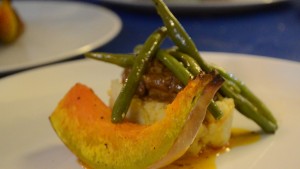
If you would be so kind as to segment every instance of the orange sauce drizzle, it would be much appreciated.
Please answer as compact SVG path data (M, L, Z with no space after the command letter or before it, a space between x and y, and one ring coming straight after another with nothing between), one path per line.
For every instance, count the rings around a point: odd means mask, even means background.
M217 157L220 155L229 151L233 148L235 147L247 145L257 142L260 138L260 134L256 132L249 131L244 129L238 129L236 128L231 130L231 137L229 143L229 145L219 149L209 149L202 153L197 156L189 156L185 155L171 164L163 168L164 169L217 169L216 162Z

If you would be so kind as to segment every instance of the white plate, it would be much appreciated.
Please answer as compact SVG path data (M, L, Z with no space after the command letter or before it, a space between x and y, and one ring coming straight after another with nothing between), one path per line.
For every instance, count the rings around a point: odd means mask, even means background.
M91 87L104 101L108 101L107 92L111 80L119 77L121 70L117 66L90 60L81 60L39 68L4 78L0 82L0 110L1 114L0 123L0 168L11 169L31 169L35 168L40 169L64 169L68 168L77 169L82 169L75 158L63 144L56 135L50 125L48 118L59 101L70 88L77 82L83 83ZM300 78L298 74L300 71L300 64L296 62L239 54L219 53L203 52L202 54L206 59L224 67L229 71L234 73L248 84L248 85L270 108L278 119L280 127L275 135L268 135L258 142L247 146L235 148L231 152L221 155L217 160L218 169L264 169L268 168L277 169L287 168L294 169L298 168L300 149L297 147L300 142L299 122L300 116L299 110L300 96ZM246 128L250 130L256 130L257 126L251 121L246 119L238 113L235 117L234 126Z
M25 23L25 32L16 42L8 46L0 46L0 73L8 72L36 66L62 60L70 58L96 48L108 42L118 34L121 28L121 22L118 16L111 11L103 7L85 3L61 1L13 1L15 7Z
M204 12L215 10L224 10L231 9L229 10L236 9L245 8L270 5L270 4L274 4L282 2L286 2L288 0L165 0L165 1L169 8L179 11L191 12L190 9L193 12L199 11L197 12L206 11ZM148 8L153 6L153 4L151 0L99 0L99 1L112 4L125 5L127 6L138 7ZM213 11L216 12L218 11Z

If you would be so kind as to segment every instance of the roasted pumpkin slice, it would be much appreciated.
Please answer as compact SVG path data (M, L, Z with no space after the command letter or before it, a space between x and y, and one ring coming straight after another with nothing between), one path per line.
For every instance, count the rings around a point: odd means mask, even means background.
M68 148L85 164L93 169L130 169L159 168L168 164L175 160L184 154L193 141L198 130L205 116L207 106L222 83L223 79L215 75L208 74L197 77L195 80L190 81L186 87L178 94L172 103L168 105L165 111L165 116L162 120L150 125L143 125L130 122L125 120L123 123L115 124L111 122L111 109L102 102L94 93L91 89L81 84L76 84L66 95L60 102L50 118L51 123L57 134Z

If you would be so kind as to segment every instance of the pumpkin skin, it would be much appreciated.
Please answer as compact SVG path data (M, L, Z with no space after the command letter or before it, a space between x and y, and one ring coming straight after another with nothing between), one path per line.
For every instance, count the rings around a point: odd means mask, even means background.
M86 165L94 169L129 169L158 168L168 164L175 160L184 154L188 147L193 141L202 122L206 113L206 109L211 100L223 81L219 76L209 75L204 75L189 82L187 86L178 94L172 103L168 105L165 111L165 116L162 120L150 125L142 125L125 121L121 123L115 124L111 122L111 109L100 100L91 89L84 85L78 83L70 90L60 102L50 117L50 121L56 133L68 148ZM189 125L196 126L191 131ZM188 136L188 140L183 138ZM185 147L181 147L183 142ZM195 115L198 116L196 121ZM195 121L191 123L188 121Z

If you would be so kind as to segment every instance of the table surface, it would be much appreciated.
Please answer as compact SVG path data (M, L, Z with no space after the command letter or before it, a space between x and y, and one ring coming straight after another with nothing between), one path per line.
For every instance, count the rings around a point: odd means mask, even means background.
M283 59L300 62L300 7L292 3L277 3L279 4L250 8L241 10L213 11L208 12L194 11L186 11L187 13L180 11L174 11L175 15L192 38L200 51L208 51L223 52L240 53L257 55ZM162 21L154 10L118 5L114 5L108 4L99 0L91 0L83 2L105 6L115 12L122 19L122 30L114 39L105 45L94 50L97 51L119 53L126 53L131 52L135 45L143 43L149 34L162 25ZM166 47L172 45L171 41L167 41L164 45ZM0 75L2 77L16 73L13 73ZM80 59L84 56L76 56L75 59Z

